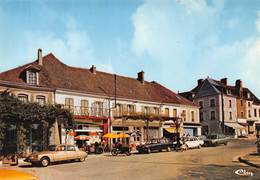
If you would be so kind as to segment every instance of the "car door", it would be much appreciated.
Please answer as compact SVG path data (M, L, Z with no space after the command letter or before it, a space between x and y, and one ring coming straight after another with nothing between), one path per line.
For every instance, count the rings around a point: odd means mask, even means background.
M67 148L67 153L66 151L67 155L67 158L70 159L75 159L79 158L79 156L77 152L76 153L76 149L75 146L71 145L68 145Z
M64 145L59 145L58 147L57 145L56 151L54 155L54 161L62 161L67 159L66 148L66 146Z

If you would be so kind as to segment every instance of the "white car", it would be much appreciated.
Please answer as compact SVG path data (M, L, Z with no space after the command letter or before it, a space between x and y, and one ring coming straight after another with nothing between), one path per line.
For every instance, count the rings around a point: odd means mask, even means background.
M204 140L203 142L202 138L194 137L187 137L186 139L185 137L184 145L183 145L186 150L188 149L195 148L202 148L200 147L204 144Z

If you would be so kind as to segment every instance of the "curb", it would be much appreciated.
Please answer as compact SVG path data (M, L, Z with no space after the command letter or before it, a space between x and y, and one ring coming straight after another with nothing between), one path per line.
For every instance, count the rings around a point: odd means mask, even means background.
M255 164L240 157L238 158L239 162L240 162L244 163L248 165L256 168L260 168L260 165Z

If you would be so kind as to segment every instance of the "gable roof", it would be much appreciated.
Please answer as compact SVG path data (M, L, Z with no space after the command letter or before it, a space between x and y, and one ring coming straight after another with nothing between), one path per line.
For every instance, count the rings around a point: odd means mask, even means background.
M28 86L24 79L22 75L26 69L28 67L32 66L38 69L40 69L39 74L39 87L45 87L59 89L64 90L68 90L91 94L102 95L107 96L114 97L115 91L115 75L104 72L98 71L94 74L88 69L78 68L69 66L63 63L59 60L51 53L43 57L43 66L38 65L38 61L37 60L33 62L10 70L2 73L0 73L0 80L14 83L18 83L23 85ZM146 82L142 83L137 79L116 75L116 93L119 98L133 99L160 103L181 104L185 105L196 106L194 103L175 93L160 84L153 82Z
M190 100L192 100L197 97L207 96L215 94L219 94L223 91L224 94L232 96L239 98L240 98L240 94L238 88L235 86L228 85L223 83L220 81L212 79L208 77L208 78L205 79L200 82L202 83L200 83L190 91L181 93L179 94L189 99ZM256 104L260 104L260 100L247 88L243 87L242 92L242 98L245 99L253 101ZM249 92L250 96L248 99L247 95ZM227 91L231 92L228 94Z

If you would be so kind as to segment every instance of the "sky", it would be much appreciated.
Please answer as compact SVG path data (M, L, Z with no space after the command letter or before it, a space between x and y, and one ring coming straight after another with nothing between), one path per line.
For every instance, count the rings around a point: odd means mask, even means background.
M244 85L253 91L260 98L260 0L123 0L77 0L73 1L63 0L18 0L0 0L0 72L31 62L37 58L37 49L42 48L44 56L51 52L59 59L67 65L89 68L94 64L98 70L136 78L139 71L144 70L146 81L156 81L176 92L188 91L196 85L198 79L210 77L216 79L227 77L229 85L234 85L237 79L242 79Z

